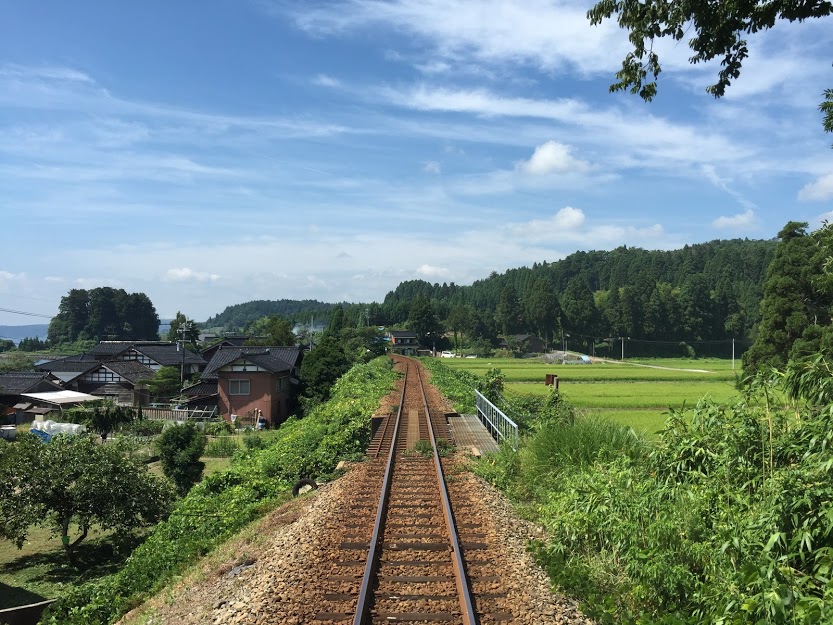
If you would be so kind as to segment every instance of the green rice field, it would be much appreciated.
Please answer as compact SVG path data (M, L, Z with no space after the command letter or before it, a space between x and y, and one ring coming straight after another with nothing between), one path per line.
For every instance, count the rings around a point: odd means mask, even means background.
M643 432L650 437L663 428L668 409L695 405L703 396L723 403L736 396L735 374L740 375L740 362L736 360L734 372L731 359L643 359L620 362L600 362L587 365L548 364L537 360L515 359L448 359L443 363L454 369L466 370L480 377L491 368L498 368L506 375L506 394L525 395L543 395L549 391L544 382L546 374L558 374L560 391L575 406L587 413L596 414Z

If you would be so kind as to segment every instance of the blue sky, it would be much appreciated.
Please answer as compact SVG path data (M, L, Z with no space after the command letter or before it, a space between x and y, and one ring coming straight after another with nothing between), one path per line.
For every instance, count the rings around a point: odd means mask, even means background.
M133 3L0 0L0 216L4 232L0 263L0 307L52 316L67 290L107 285L147 293L163 318L180 310L200 321L231 304L256 299L380 300L403 279L464 284L511 267L556 260L578 249L611 249L622 244L665 250L717 238L772 238L788 220L809 221L814 228L833 214L833 137L822 132L818 107L823 89L833 87L833 19L790 25L750 37L750 58L726 97L716 101L704 91L716 76L717 65L689 66L687 46L658 43L664 70L655 102L606 90L628 49L626 34L613 24L591 27L584 16L591 3L574 0L280 2L267 0L146 1ZM0 324L29 324L38 318L0 312Z

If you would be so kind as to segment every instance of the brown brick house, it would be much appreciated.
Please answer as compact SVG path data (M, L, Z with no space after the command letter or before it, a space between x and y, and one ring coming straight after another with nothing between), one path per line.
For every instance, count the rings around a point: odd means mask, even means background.
M216 379L218 412L229 420L233 414L240 425L253 425L259 416L264 417L271 427L283 422L291 412L297 386L297 376L300 365L301 347L223 347L214 354L203 375L203 384Z

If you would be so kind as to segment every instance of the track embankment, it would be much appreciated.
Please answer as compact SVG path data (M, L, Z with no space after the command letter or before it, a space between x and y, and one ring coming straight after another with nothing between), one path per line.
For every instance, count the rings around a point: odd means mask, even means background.
M380 478L378 464L370 461L352 465L343 477L321 487L316 493L294 500L255 523L192 569L183 579L122 619L124 625L197 624L308 625L353 622L345 617L357 585L353 564L358 558L344 558L345 544L360 547L371 533L375 513L376 483ZM583 625L591 623L571 600L552 594L546 575L538 568L524 546L530 538L544 538L540 530L516 517L511 507L498 492L466 470L467 459L453 455L443 460L448 492L464 545L464 554L481 625L496 622L528 625L567 624ZM452 604L426 608L419 597L426 591L418 586L407 590L415 598L410 611L443 614L456 612ZM378 616L403 610L381 596L374 600L373 613ZM425 389L429 404L440 405L445 399L430 385ZM400 390L384 403L385 409L400 402ZM415 560L416 554L406 553L396 560ZM407 540L435 542L439 539L411 537ZM403 516L396 522L406 527L409 521ZM394 570L388 570L387 580L396 576Z

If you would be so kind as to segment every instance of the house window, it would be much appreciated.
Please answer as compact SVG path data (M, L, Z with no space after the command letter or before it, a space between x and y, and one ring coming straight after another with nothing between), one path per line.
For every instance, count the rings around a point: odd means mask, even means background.
M278 391L286 391L288 387L288 378L286 377L282 377L278 379L277 388Z
M246 379L230 379L229 382L229 395L250 395L250 380Z

